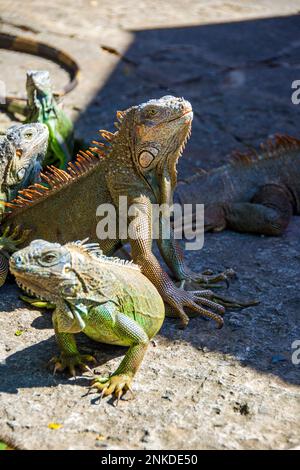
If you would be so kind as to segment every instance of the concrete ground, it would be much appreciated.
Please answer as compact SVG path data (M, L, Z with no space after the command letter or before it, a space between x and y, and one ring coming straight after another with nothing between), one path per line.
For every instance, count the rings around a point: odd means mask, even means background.
M224 329L217 331L212 323L195 318L183 332L173 320L166 320L155 346L150 347L134 385L136 396L135 401L121 401L116 409L108 399L98 403L95 395L86 395L87 374L74 380L62 375L52 376L46 368L47 360L57 352L49 313L27 308L18 298L19 292L12 281L0 290L0 433L26 449L285 449L299 447L300 413L299 365L292 363L293 342L300 339L300 295L297 290L300 270L300 218L295 217L282 238L270 238L228 232L206 235L204 248L198 253L188 252L187 257L190 267L199 271L209 267L218 272L230 266L237 271L237 279L232 282L228 295L261 300L260 305L240 312L227 311ZM195 112L192 137L180 162L179 176L183 179L203 168L211 168L227 161L232 150L249 148L278 132L299 136L299 108L291 102L291 82L300 78L300 1L184 1L124 0L120 1L54 0L46 6L40 1L0 0L0 31L23 35L52 44L72 54L82 68L80 85L65 99L65 107L76 122L76 134L89 140L95 137L97 129L112 128L114 112L150 98L171 94L183 96L192 102ZM32 56L0 50L0 80L5 82L8 94L24 94L25 70L32 68L48 68L56 88L67 80L67 74L52 63ZM101 372L114 370L125 350L94 343L81 337L81 351L90 351L96 355ZM11 118L1 113L0 127L8 127Z

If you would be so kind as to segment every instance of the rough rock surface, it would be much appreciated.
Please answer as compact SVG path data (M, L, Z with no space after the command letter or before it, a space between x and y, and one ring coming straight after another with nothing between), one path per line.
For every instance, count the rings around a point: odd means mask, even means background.
M238 274L226 295L248 298L259 297L261 303L242 312L228 311L224 329L217 331L212 323L195 317L184 332L179 330L174 320L167 320L154 346L150 347L134 385L136 396L135 401L122 401L116 409L109 399L97 404L97 395L87 395L88 374L73 380L61 375L52 376L46 368L47 360L57 352L49 313L27 308L18 298L19 292L12 281L0 290L0 431L25 449L194 449L217 449L294 448L299 446L300 384L299 365L292 363L292 343L300 338L300 295L297 290L300 270L300 218L295 218L282 238L269 238L228 232L206 235L204 248L198 253L188 252L189 263L193 270L235 268ZM195 110L193 134L180 165L180 176L184 178L203 168L210 168L226 161L232 150L253 146L277 132L299 136L299 107L291 103L291 82L300 78L299 1L262 1L257 5L249 1L139 1L79 1L76 10L72 1L52 1L46 12L42 2L31 0L26 2L1 0L0 30L30 36L65 49L78 60L82 68L82 79L78 88L65 99L65 107L76 121L77 134L87 139L95 138L97 128L111 128L115 111L149 98L171 93L191 100ZM8 94L24 94L24 72L30 68L50 68L56 86L68 78L56 65L35 57L0 50L0 80L5 82ZM99 362L98 371L113 371L124 350L94 343L81 337L80 348L95 354ZM1 113L0 127L8 127L11 118Z

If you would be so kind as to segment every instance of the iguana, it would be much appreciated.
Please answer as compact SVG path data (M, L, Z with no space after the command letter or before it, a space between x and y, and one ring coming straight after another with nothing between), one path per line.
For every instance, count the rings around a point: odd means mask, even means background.
M49 134L49 141L47 153L45 160L44 165L52 164L59 168L66 168L67 163L72 160L73 156L74 142L74 130L72 122L57 101L52 92L50 77L48 71L28 71L27 76L26 88L28 98L26 112L26 122L41 122L48 126Z
M108 378L96 377L92 385L101 391L103 396L113 394L118 400L127 390L131 390L131 383L142 361L150 341L160 329L164 320L165 312L163 300L154 286L141 272L137 265L119 259L104 256L98 244L88 244L84 241L62 245L41 240L35 240L27 247L13 254L10 259L10 269L15 276L18 285L24 290L57 305L53 315L53 322L56 338L60 351L60 356L52 359L54 366L54 373L68 368L75 377L75 367L86 368L86 362L95 360L92 356L79 354L73 334L81 332L96 341L116 345L130 347L118 369Z
M204 204L205 210L205 230L220 231L226 228L242 232L249 232L268 235L281 235L286 228L293 213L300 215L300 140L284 135L275 137L275 140L270 140L257 151L251 151L247 153L235 153L231 162L225 165L205 173L196 174L185 182L178 184L176 196L181 204Z
M65 169L68 162L72 160L74 149L74 127L72 121L64 111L61 104L57 100L53 92L49 72L45 70L43 71L27 71L26 77L27 102L19 102L14 99L10 102L6 104L6 110L13 114L22 114L25 118L22 122L30 123L39 122L44 124L48 127L49 133L49 137L47 154L44 160L44 166L51 164L59 168ZM79 143L76 143L77 148Z
M68 161L72 159L73 155L74 141L74 133L73 124L56 99L68 93L75 88L79 80L80 70L78 65L74 59L67 53L52 46L24 37L12 35L4 33L0 33L0 49L4 49L36 55L53 61L57 63L65 69L70 74L70 82L58 91L53 91L51 85L50 79L48 71L34 71L27 72L27 81L26 85L27 93L27 99L18 97L9 96L1 97L0 109L3 109L12 114L20 114L26 116L26 122L41 122L48 126L50 135L47 155L44 164L53 164L60 168L65 168Z
M5 134L0 136L0 222L4 215L6 202L11 201L16 197L19 190L40 181L40 173L46 152L49 133L47 127L42 124L36 123L35 124L15 125L10 127ZM1 237L0 235L0 286L4 283L7 274L8 264L7 260L9 252L13 251L18 243L22 242L27 233L26 230L21 238L17 227L11 232L6 229Z
M201 291L187 291L175 285L163 268L153 252L152 213L154 203L171 205L177 178L176 164L190 134L193 114L191 104L182 98L167 96L160 99L153 100L117 113L117 132L100 131L107 143L97 142L88 150L80 153L75 163L70 163L68 172L52 167L43 176L44 181L48 184L47 188L40 185L24 190L10 206L12 210L5 220L6 227L20 225L24 228L31 231L28 242L38 238L63 244L79 238L83 239L88 237L93 241L99 241L101 248L106 255L111 255L124 243L129 241L134 262L140 266L143 273L154 284L164 300L171 307L176 316L180 318L182 326L187 326L189 319L185 309L187 309L216 320L220 327L224 323L220 313L224 313L224 307L201 295ZM211 277L191 272L185 265L182 254L172 233L168 239L162 236L169 214L162 214L160 219L161 231L157 243L163 258L178 281L210 282L226 277L227 273ZM121 196L127 198L128 207L134 207L135 213L127 218L131 236L119 236L116 232L115 237L98 240L96 211L100 204L110 204L119 211L122 220ZM117 219L117 226L122 221Z

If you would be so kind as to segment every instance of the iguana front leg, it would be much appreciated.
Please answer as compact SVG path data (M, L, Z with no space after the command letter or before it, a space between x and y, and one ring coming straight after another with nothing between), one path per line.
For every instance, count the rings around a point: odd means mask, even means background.
M161 236L158 241L158 245L161 253L166 263L169 267L178 281L181 281L181 286L184 286L185 281L191 281L199 283L205 286L221 281L227 281L234 275L234 271L230 269L216 275L204 275L192 272L185 264L183 253L178 243L175 239L171 229L171 237L166 237L167 233L164 233L164 230L168 229L168 223L164 225L162 220L161 225ZM215 307L216 305L213 301L217 302L226 307L233 308L244 308L255 305L260 302L256 300L244 301L229 298L211 291L202 291L202 296L207 297L207 301L212 303L211 304L207 303L207 306Z
M234 275L234 271L230 269L216 275L211 275L196 273L189 269L185 263L183 252L179 244L175 238L173 230L168 221L161 217L160 222L160 235L157 242L161 255L175 277L179 281L193 281L206 286L209 284L213 284L222 281L227 281Z
M75 339L73 334L69 333L63 333L59 331L58 324L57 316L61 313L56 309L53 314L52 319L55 332L56 339L60 350L60 356L56 356L51 359L49 363L54 365L54 369L53 372L55 375L56 371L63 371L68 368L72 376L76 376L76 367L86 370L90 370L85 362L96 362L96 360L93 356L89 355L81 355L78 350Z
M149 337L140 325L133 319L118 311L115 305L111 303L106 305L101 305L95 308L90 313L90 317L94 325L97 325L97 329L108 331L111 330L111 334L116 338L116 344L121 344L128 345L129 349L116 371L108 377L96 377L91 384L92 388L96 388L101 391L101 396L107 396L112 394L116 397L118 402L122 395L131 389L132 381L141 364L149 343Z
M181 321L183 327L187 326L189 319L184 309L187 308L199 314L215 320L221 328L223 324L223 319L220 314L224 313L224 307L206 298L201 296L202 291L184 291L183 289L177 288L167 274L160 265L152 250L152 205L149 198L144 195L130 201L132 209L134 208L132 220L129 227L129 239L131 246L133 260L141 267L142 271L154 284L165 302L171 306L174 313ZM206 307L216 310L217 313L210 311Z

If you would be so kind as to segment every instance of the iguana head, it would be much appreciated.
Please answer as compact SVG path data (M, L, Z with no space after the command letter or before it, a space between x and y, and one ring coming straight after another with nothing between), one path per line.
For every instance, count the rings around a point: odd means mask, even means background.
M28 71L27 73L26 88L28 100L28 107L37 106L39 107L42 106L42 100L47 100L47 96L52 97L52 89L49 71L43 70L41 71Z
M29 185L39 181L39 174L42 168L43 160L45 156L48 143L49 132L47 128L44 124L36 123L31 124L17 125L10 127L0 141L0 170L1 200L10 201L16 197L19 190L28 187Z
M52 303L59 305L58 321L59 331L76 333L85 328L84 318L87 312L87 304L92 302L96 291L100 289L100 280L96 274L99 257L103 255L97 244L85 244L85 242L76 242L62 245L41 240L35 240L28 246L14 253L10 259L10 269L16 278L17 284L29 294Z
M171 96L165 96L159 99L154 99L147 102L131 108L124 112L117 113L120 123L120 129L119 134L126 133L126 137L129 142L132 159L135 166L141 177L145 179L155 193L159 203L165 203L170 204L172 200L172 194L176 184L177 176L177 172L176 167L178 159L181 154L190 135L193 116L192 107L190 103L184 99Z

